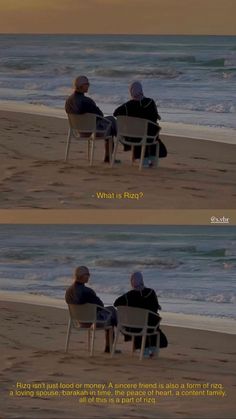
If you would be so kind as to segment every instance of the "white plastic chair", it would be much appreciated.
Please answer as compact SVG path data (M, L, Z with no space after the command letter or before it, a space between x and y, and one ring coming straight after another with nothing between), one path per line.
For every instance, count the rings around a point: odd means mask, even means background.
M105 139L109 141L109 156L111 162L112 148L112 139L111 135L108 135L111 126L111 122L105 118L99 115L88 113L79 115L75 114L68 114L69 127L67 141L65 157L65 161L67 161L69 153L72 138L79 140L86 140L88 144L88 159L91 167L93 163L95 144L96 140L105 140ZM96 128L99 126L98 121L102 121L101 128Z
M156 144L156 153L155 166L159 165L158 164L159 152L159 144L157 138L157 134L152 136L148 134L148 127L151 126L159 127L158 124L146 119L127 116L117 116L117 136L115 142L113 155L112 160L111 166L112 168L115 160L119 142L123 144L131 146L132 151L134 146L141 146L141 154L139 166L139 170L142 170L145 151L146 145ZM126 137L132 138L141 139L137 141L132 141ZM149 140L147 143L147 139Z
M134 351L134 336L142 336L141 348L140 353L139 359L142 360L144 352L146 339L146 336L157 335L157 350L156 354L158 355L159 351L160 341L160 334L158 329L161 319L158 314L148 310L141 308L132 307L126 306L117 306L118 324L116 329L115 338L113 344L111 355L113 358L120 333L131 336L132 338L132 354ZM157 318L157 325L153 326L148 325L149 314ZM130 331L130 328L138 330L136 331Z
M88 331L88 349L90 356L93 356L94 350L95 332L98 330L109 330L109 335L110 351L111 349L113 333L113 327L110 325L108 325L109 316L111 316L110 311L103 307L101 307L95 304L84 304L80 305L68 304L69 313L69 317L66 340L65 352L68 352L70 337L72 329L76 329L78 331ZM97 320L97 309L101 309L109 314L108 318L105 320Z

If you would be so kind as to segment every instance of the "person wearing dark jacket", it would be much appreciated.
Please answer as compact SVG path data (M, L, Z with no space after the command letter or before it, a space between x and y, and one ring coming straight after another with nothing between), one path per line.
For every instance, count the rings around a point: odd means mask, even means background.
M98 297L93 289L84 285L89 281L90 273L86 266L80 266L76 268L74 275L74 281L72 285L67 289L65 295L65 299L67 304L87 304L85 303L95 304L99 306L104 307L103 301ZM97 313L97 320L103 320L101 321L107 320L107 325L116 326L117 322L116 310L112 307L106 307L106 310L110 311L110 314L105 310L99 309ZM110 352L109 337L109 331L105 329L105 352Z
M113 114L116 117L120 115L128 116L146 119L151 121L157 124L161 118L158 112L157 107L153 99L145 97L143 93L143 89L141 84L139 81L135 81L130 85L129 89L131 100L118 107ZM145 154L145 158L153 162L156 156L156 146L157 145L153 144L146 147ZM149 135L158 137L161 129L159 126L157 127L150 125L148 129L148 133ZM167 151L163 143L158 139L160 148L159 157L166 157ZM140 158L141 152L141 147L135 146L132 158L135 160ZM125 151L130 150L130 146L125 145L124 149ZM150 166L153 164L149 164Z
M89 86L89 79L85 76L78 76L74 82L74 92L67 99L65 103L65 110L67 114L81 114L90 113L95 114L102 117L104 116L101 110L91 98L84 94L88 92ZM107 135L115 136L117 132L116 127L116 122L114 116L105 117L111 124L111 128ZM105 153L104 162L109 162L109 144L108 140L105 140ZM104 121L98 119L97 127L103 129L103 125L101 128L101 124L104 124Z
M145 287L142 274L141 272L134 272L131 276L131 282L132 290L129 291L116 299L114 303L115 307L121 306L125 306L136 307L146 309L155 313L158 313L158 310L161 310L156 293L153 289ZM150 335L152 336L147 336L146 340L145 347L150 349L150 355L154 354L157 343L157 335ZM157 326L157 316L149 314L149 318L148 323L151 326ZM135 349L141 349L141 336L136 336L134 340L134 345ZM167 346L167 340L164 346L164 339L167 339L161 331L161 339L163 342L161 345L162 347ZM129 336L125 336L125 340L130 340Z

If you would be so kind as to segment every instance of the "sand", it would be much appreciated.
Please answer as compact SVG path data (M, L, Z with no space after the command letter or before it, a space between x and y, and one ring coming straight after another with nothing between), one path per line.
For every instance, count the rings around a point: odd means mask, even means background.
M130 356L130 344L120 340L119 344L122 354L116 354L112 360L108 354L103 354L104 342L103 332L98 332L95 344L95 354L92 359L88 355L86 344L86 336L75 332L72 336L68 355L64 351L67 322L67 310L16 302L0 301L1 315L1 390L0 418L58 419L63 418L141 418L235 418L235 378L236 374L235 359L236 335L166 326L161 327L169 338L169 348L161 350L160 357L139 361L137 355ZM27 386L32 386L48 384L55 389L66 385L103 384L106 389L110 382L117 384L135 385L139 383L159 385L159 392L162 385L168 393L155 398L156 403L150 402L154 396L149 397L149 402L134 403L130 395L128 402L121 403L121 399L115 403L105 401L109 397L103 397L103 402L92 400L84 404L82 396L63 395L60 389L60 396L53 396L48 394L36 395L36 390L27 397ZM173 387L170 394L170 385L181 386L187 391L195 391L194 396L184 394L178 396ZM200 396L196 394L202 386L218 393ZM127 401L127 397L122 397Z
M64 162L67 132L67 119L16 112L0 111L0 157L1 161L0 178L0 188L1 196L0 209L12 208L19 209L132 209L236 209L236 200L235 183L236 178L235 159L236 145L203 140L162 135L163 140L168 148L168 158L160 160L160 166L156 169L146 169L139 173L137 166L130 166L130 152L124 153L121 146L117 155L123 162L112 169L108 165L103 163L104 146L103 141L99 141L96 150L94 166L89 168L86 157L86 143L73 143L68 163ZM99 198L97 193L111 194L105 198Z

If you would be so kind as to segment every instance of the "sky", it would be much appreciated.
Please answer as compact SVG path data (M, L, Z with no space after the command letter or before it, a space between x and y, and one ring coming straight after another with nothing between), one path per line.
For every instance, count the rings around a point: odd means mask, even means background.
M0 0L0 33L95 33L155 34L203 34L226 35L236 35L236 0Z

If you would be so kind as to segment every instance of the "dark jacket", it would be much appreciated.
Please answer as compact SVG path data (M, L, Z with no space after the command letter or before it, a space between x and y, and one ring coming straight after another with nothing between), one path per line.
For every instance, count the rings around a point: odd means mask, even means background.
M149 288L145 288L141 291L135 290L131 290L125 294L117 298L114 303L114 306L126 306L142 308L147 309L156 313L160 308L160 305L159 305L157 296L154 290ZM151 325L155 325L156 323L156 316L150 316L149 320L149 324Z
M82 93L75 91L72 95L67 98L65 105L65 110L67 114L78 114L91 113L103 116L103 113L92 99L86 96Z
M144 97L141 101L135 100L131 100L120 106L113 112L114 116L123 115L124 115L141 118L151 120L152 122L156 122L156 121L161 119L159 114L158 113L156 105L153 99L148 98Z
M84 304L88 303L95 304L99 305L103 307L104 305L103 303L93 290L83 284L76 282L70 286L66 291L65 298L67 304Z
M120 106L113 112L114 116L118 116L121 115L134 117L146 119L151 121L157 123L157 121L161 119L160 115L158 113L157 107L153 99L145 97L141 101L135 100L131 100ZM145 158L156 154L156 145L151 145L146 147ZM148 134L152 136L158 136L161 127L157 127L150 125L148 128ZM134 153L133 157L136 159L140 158L141 152L141 148L137 146L134 149ZM125 145L124 150L126 151L130 150L130 146ZM135 138L128 140L135 141L139 140ZM149 141L152 142L152 140Z
M156 313L160 307L158 301L157 296L154 290L149 288L144 288L142 291L132 290L123 295L115 300L114 306L128 306L142 308L147 309ZM157 338L156 334L151 336L147 336L145 344L145 347L156 346ZM155 326L157 323L157 318L153 315L149 315L148 324L151 326ZM134 343L135 349L141 348L141 337L137 335L134 339ZM131 339L129 335L125 335L125 341ZM130 329L131 332L136 330Z

